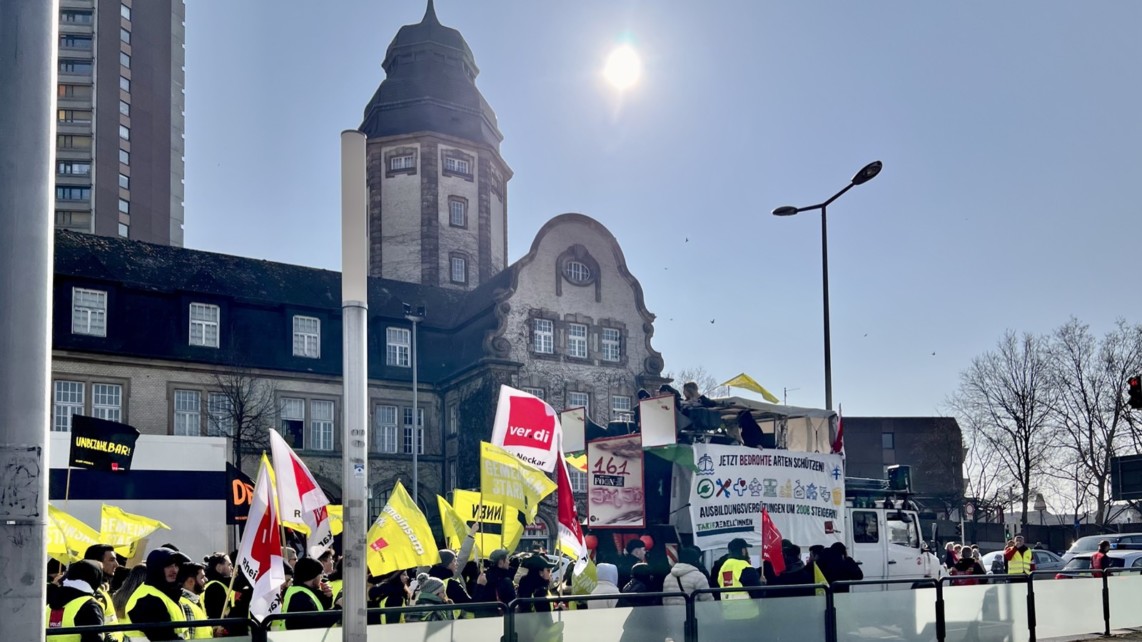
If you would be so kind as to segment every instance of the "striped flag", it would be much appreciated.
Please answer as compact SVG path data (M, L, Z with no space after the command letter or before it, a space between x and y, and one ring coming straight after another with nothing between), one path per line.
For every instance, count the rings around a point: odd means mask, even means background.
M269 433L281 520L288 528L307 534L307 552L312 557L317 557L332 544L331 520L328 513L329 501L307 467L276 430L270 429Z
M274 506L274 488L269 478L268 462L264 454L257 479L246 527L235 562L248 579L253 589L249 610L250 614L260 621L270 614L280 612L280 589L286 579L281 553L280 522Z

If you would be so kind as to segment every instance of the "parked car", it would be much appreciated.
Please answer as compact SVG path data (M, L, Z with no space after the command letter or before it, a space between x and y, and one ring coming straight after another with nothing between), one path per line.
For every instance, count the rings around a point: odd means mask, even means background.
M1078 577L1091 577L1091 573L1078 573L1072 571L1089 571L1091 567L1091 559L1094 553L1090 552L1083 552L1074 555L1066 564L1060 572L1056 574L1055 579L1068 579ZM1107 552L1110 568L1137 568L1142 569L1142 550L1130 549L1120 549Z
M1065 562L1060 556L1050 551L1033 549L1033 562L1037 571L1060 570L1064 568ZM1003 562L1004 550L999 550L981 556L981 564L988 574L1003 574Z
M1079 538L1062 556L1063 562L1069 562L1071 558L1080 553L1091 553L1096 552L1099 541L1106 540L1110 542L1112 550L1116 549L1119 544L1142 546L1142 533L1128 533L1126 534L1110 534L1086 536Z

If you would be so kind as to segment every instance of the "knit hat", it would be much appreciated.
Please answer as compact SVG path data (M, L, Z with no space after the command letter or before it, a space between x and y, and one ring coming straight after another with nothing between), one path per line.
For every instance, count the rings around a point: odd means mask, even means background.
M439 552L440 560L440 564L444 566L449 566L456 558L456 554L452 551L448 549L441 549Z
M425 592L434 594L443 590L445 585L440 579L430 576L426 573L420 573L417 577L418 590L421 592Z
M312 558L307 557L298 560L294 567L294 573L293 578L295 584L301 584L309 581L322 574L324 569L322 564L318 561Z
M488 557L491 562L496 563L502 560L507 558L510 554L508 550L500 548L493 551Z

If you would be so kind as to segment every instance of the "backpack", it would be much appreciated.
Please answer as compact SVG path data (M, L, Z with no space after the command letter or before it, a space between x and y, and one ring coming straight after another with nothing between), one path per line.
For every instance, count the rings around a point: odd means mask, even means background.
M1002 557L997 555L993 560L991 564L991 571L993 574L997 574L1001 575L1006 573L1006 566Z

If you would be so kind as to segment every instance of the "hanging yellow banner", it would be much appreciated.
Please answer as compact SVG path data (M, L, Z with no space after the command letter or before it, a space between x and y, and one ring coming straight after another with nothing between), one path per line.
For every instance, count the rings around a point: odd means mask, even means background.
M49 504L48 511L49 518L47 532L47 552L50 557L65 564L81 559L89 546L100 542L98 533L92 528L77 518Z
M440 559L432 531L425 517L398 480L386 505L366 535L366 561L370 571L376 577L393 571L437 564Z

